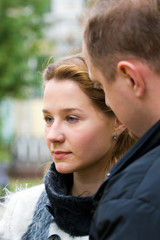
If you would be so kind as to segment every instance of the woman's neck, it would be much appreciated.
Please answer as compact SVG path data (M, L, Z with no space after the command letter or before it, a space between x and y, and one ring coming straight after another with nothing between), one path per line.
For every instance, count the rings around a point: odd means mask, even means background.
M93 172L83 171L83 173L81 172L77 172L73 173L73 185L71 191L71 195L75 196L79 196L83 197L92 196L98 189L105 179L106 178L106 174L104 170L100 172L97 172L99 171Z

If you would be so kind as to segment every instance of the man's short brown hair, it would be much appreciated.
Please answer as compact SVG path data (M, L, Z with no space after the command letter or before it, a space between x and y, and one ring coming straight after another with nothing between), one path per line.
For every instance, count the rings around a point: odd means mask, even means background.
M84 34L84 40L93 65L97 66L102 71L105 76L111 80L115 78L117 62L125 58L134 58L146 63L157 72L160 73L160 0L99 0L91 10L88 19L87 18Z

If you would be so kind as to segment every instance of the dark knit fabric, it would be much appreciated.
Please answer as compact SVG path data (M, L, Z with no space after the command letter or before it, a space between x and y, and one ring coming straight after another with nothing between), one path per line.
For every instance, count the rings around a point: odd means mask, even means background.
M45 177L45 186L48 197L50 204L47 206L50 212L53 216L56 223L60 229L68 233L72 236L83 236L88 235L89 231L90 223L92 218L94 206L93 201L93 197L80 197L82 196L77 197L69 195L72 186L73 178L73 174L61 174L56 171L54 163L50 168Z

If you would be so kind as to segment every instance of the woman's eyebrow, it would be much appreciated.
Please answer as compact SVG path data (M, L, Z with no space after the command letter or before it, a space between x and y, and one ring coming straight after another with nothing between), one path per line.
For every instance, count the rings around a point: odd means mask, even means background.
M78 111L83 111L83 109L77 108L66 108L62 110L67 113L67 112Z
M61 111L66 113L74 111L78 111L83 112L83 109L79 108L63 108L65 109L61 109ZM42 109L42 112L45 113L50 113L48 110L44 109Z
M45 113L49 113L49 111L44 109L42 109L42 112Z

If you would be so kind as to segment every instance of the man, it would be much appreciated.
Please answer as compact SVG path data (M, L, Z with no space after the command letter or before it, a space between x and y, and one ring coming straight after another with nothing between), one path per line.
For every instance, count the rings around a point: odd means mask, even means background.
M87 20L84 33L84 39L83 50L92 80L99 83L104 88L106 99L106 104L110 106L121 122L123 122L132 133L141 138L112 169L108 177L97 193L95 200L98 204L91 226L90 233L90 239L129 240L160 240L160 0L100 0L94 6Z

